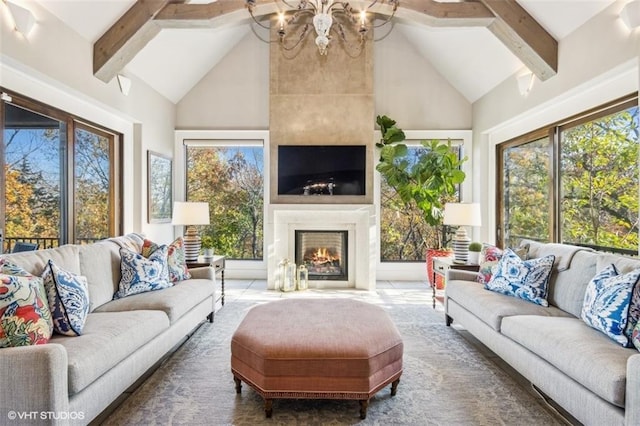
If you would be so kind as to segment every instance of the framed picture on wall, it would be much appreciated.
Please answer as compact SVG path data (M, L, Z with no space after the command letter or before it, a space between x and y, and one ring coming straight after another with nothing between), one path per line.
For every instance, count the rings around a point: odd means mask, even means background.
M147 210L149 223L167 223L171 221L172 213L172 159L168 156L157 153L152 151L148 151L148 162L147 166L148 184L147 192L148 198L148 203Z

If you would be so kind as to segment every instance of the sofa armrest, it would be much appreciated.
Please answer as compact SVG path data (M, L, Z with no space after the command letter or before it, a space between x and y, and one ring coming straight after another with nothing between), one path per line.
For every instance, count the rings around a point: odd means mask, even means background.
M204 267L190 268L189 272L192 278L197 279L204 279L215 280L215 273L214 268L205 266Z
M449 269L446 272L446 281L454 280L475 281L477 277L478 273L476 272L463 270Z
M8 418L9 412L22 413L38 413L31 416L38 416L44 412L69 412L68 383L68 362L66 349L62 345L51 343L42 345L6 348L0 349L0 381L1 385L0 396L0 423Z
M635 354L628 359L627 364L626 398L625 403L625 424L629 426L636 425L640 425L640 354Z

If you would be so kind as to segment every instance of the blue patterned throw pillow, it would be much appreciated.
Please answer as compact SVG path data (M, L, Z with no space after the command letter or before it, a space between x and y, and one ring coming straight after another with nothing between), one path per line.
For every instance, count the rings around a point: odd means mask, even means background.
M625 329L628 319L628 312L633 288L640 278L640 268L620 276L615 265L611 264L598 273L589 283L586 290L581 316L586 324L604 333L618 343L626 347L630 346L629 338L625 333Z
M119 285L119 290L114 294L114 299L122 298L128 296L145 292L167 288L173 285L169 278L167 259L168 248L166 245L162 245L147 258L140 254L129 250L125 248L120 248L121 262L121 279Z
M78 336L82 334L83 329L90 307L87 281L85 277L74 274L59 267L51 260L49 260L42 276L47 294L47 297L53 320L53 325L54 331L60 334L68 336Z
M527 301L535 303L542 306L548 306L547 298L549 276L556 256L550 255L540 258L532 259L524 261L511 249L506 249L497 266L496 271L489 281L485 286L486 289L503 294L520 298Z

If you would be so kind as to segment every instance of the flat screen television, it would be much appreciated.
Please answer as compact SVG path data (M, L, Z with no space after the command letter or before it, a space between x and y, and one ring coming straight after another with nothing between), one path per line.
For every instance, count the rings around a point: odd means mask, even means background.
M278 150L278 195L321 195L330 196L353 195L365 195L366 165L366 146L362 145L279 145Z

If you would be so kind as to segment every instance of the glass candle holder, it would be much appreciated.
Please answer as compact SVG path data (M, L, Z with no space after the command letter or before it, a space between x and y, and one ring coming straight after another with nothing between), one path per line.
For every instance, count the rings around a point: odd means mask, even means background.
M308 271L307 267L303 264L298 267L297 274L297 290L303 291L307 289L308 289Z

